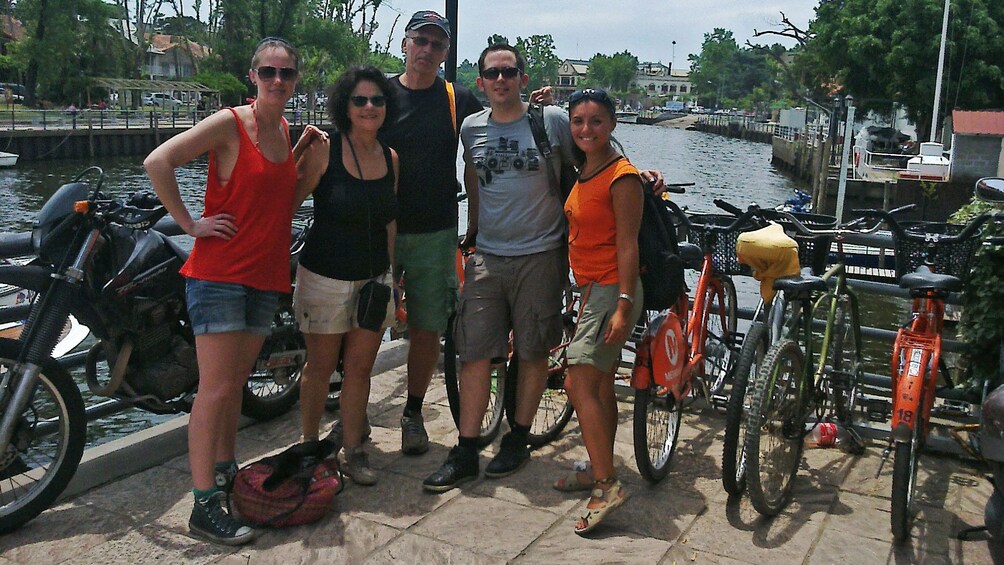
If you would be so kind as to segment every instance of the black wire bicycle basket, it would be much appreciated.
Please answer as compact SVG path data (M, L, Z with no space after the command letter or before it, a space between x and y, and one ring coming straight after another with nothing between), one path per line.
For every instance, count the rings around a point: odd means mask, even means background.
M782 216L777 219L778 223L783 227L787 235L795 240L798 245L799 262L802 267L811 267L813 273L818 276L824 272L828 262L828 258L833 236L829 235L818 235L812 236L801 233L790 220ZM835 216L807 213L796 213L791 214L808 228L816 230L830 230L836 228L837 222Z
M900 223L906 233L904 237L894 233L895 265L896 278L898 279L924 265L928 254L928 236L935 235L953 236L958 234L967 226L957 224L928 222L904 223ZM954 241L936 241L931 270L936 273L955 276L964 282L967 282L975 255L981 244L981 239L976 235L966 239Z
M712 263L717 272L729 275L751 275L751 268L739 262L736 253L736 243L740 233L753 230L757 227L751 223L736 227L730 231L721 230L732 225L737 219L734 215L714 214L687 214L691 224L687 235L688 241L697 245L704 249L706 241L710 243L712 250Z

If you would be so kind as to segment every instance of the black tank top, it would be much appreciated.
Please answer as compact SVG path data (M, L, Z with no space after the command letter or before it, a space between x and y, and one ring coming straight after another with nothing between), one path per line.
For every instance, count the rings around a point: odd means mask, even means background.
M372 278L387 271L389 267L388 241L386 225L397 217L397 202L394 190L394 173L390 149L382 143L388 173L381 179L361 180L348 173L342 161L342 136L337 134L331 141L329 164L313 193L314 205L314 221L305 244L300 261L310 271L329 278L352 281Z

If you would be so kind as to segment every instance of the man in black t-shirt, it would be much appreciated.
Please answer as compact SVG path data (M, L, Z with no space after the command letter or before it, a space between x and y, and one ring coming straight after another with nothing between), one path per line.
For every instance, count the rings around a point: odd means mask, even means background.
M456 169L459 127L465 117L481 110L481 105L470 90L454 84L455 114L454 120L446 81L438 76L439 67L446 59L450 46L449 21L433 11L419 11L407 22L402 47L405 57L405 72L390 81L397 90L400 109L399 119L381 131L381 139L398 152L400 163L398 186L398 210L394 273L397 278L403 275L407 299L409 344L408 365L408 396L402 419L402 451L410 456L428 451L428 439L421 411L423 400L439 358L440 338L455 307L457 284L454 261L458 235L457 176Z

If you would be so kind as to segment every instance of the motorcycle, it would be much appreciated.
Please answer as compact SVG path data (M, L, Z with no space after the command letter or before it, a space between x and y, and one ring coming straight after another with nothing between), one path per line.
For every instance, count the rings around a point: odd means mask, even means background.
M152 193L140 192L120 200L101 193L105 173L98 167L90 167L56 191L41 209L33 225L31 240L36 259L25 265L0 265L0 282L37 292L19 338L0 340L0 533L10 531L33 519L55 501L74 475L83 453L87 421L81 392L69 374L51 355L70 314L89 328L97 341L87 353L84 370L89 389L96 395L120 399L134 406L158 414L190 413L199 382L195 343L186 308L184 278L178 273L188 254L152 227L168 213ZM283 415L298 400L299 376L307 355L288 297L280 306L243 394L242 414L261 420ZM93 187L81 179L97 176Z

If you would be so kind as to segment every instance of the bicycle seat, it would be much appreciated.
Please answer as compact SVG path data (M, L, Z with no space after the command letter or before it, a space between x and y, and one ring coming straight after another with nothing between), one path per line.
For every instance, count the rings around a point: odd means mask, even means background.
M912 290L938 290L950 292L958 292L962 290L963 284L961 280L955 276L930 272L929 268L925 266L920 266L916 272L910 273L903 276L899 282L901 288Z
M704 256L702 249L699 245L692 243L682 242L678 244L678 252L685 265L689 268L696 269L700 269L703 262Z
M827 291L827 282L820 277L809 274L807 270L799 275L780 278L774 280L773 289L789 294L807 293L813 291Z

